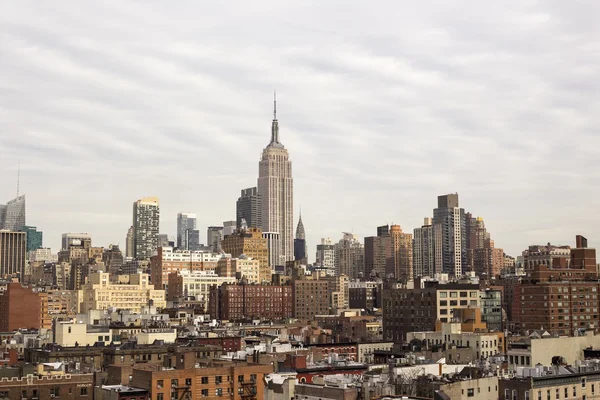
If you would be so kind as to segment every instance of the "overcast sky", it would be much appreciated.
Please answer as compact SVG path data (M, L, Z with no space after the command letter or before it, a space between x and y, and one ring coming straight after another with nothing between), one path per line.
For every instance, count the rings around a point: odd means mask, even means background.
M497 245L514 256L531 244L549 242L573 245L577 232L587 236L592 246L600 242L600 157L600 55L599 2L473 1L410 2L286 1L146 1L3 1L0 16L0 199L4 202L15 196L17 164L21 163L21 193L27 194L27 222L44 231L44 244L58 250L62 232L90 232L94 245L124 244L135 199L157 195L161 202L161 232L175 236L177 211L197 212L202 241L206 240L206 228L235 218L235 205L240 189L256 185L259 157L270 137L273 89L277 90L280 136L293 162L296 218L301 205L311 261L319 238L339 239L345 230L363 237L375 234L377 225L396 223L409 233L433 212L437 195L458 191L462 207L483 218Z

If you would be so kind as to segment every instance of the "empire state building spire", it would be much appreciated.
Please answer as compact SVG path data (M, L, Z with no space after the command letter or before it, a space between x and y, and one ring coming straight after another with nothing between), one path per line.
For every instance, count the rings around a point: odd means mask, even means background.
M279 132L278 121L276 115L276 92L274 92L274 108L272 125L271 132L271 140L268 146L271 147L276 147L283 148L283 145L280 143L279 138Z

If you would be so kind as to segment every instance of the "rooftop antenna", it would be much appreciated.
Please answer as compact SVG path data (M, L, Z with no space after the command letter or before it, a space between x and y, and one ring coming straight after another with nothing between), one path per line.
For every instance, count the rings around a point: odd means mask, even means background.
M19 197L20 185L20 160L18 163L17 180L17 198Z

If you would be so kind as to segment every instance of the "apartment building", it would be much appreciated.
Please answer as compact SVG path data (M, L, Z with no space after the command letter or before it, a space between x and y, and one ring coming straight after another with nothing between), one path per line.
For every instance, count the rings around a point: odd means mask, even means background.
M273 372L273 365L210 361L198 363L197 367L190 363L175 369L158 366L134 366L132 374L132 386L149 390L151 400L164 400L176 398L201 398L219 400L225 397L234 400L239 400L251 398L262 399L264 395L264 376Z
M159 308L163 308L166 306L165 295L165 291L161 289L157 291L150 282L148 274L141 274L129 275L129 283L111 283L109 279L109 273L97 272L88 276L88 282L82 288L80 296L82 300L81 305L81 312L86 313L90 310L102 310L111 307L115 307L119 309L126 309L139 312L143 306L151 304Z
M203 301L208 305L208 300L211 287L216 286L218 287L225 283L233 284L237 281L235 277L221 276L217 275L213 270L201 271L192 271L188 269L184 269L178 272L173 272L168 275L168 284L169 290L167 296L167 300L171 301L181 297L192 297L196 300Z
M383 328L384 340L392 340L397 343L402 343L406 341L408 332L423 331L433 331L436 321L449 322L456 310L466 308L478 308L480 303L479 296L479 288L477 284L454 283L440 284L436 281L425 281L422 288L420 280L415 280L415 288L386 289L383 293Z
M5 291L0 297L0 331L4 332L8 332L24 328L47 329L51 329L51 319L48 313L48 294L37 291L32 288L17 282L8 283Z
M272 320L278 320L292 317L293 302L292 286L266 285L239 285L224 283L219 287L213 286L210 290L209 310L211 318L221 320L261 319Z
M293 317L303 320L310 320L314 319L315 315L322 315L329 314L329 283L324 280L309 279L305 280L297 280L293 281Z
M151 269L151 281L154 285L156 289L163 289L168 290L168 274L183 270L200 271L216 270L218 261L223 255L215 253L201 251L179 250L169 247L159 247L155 256L151 257L150 267Z

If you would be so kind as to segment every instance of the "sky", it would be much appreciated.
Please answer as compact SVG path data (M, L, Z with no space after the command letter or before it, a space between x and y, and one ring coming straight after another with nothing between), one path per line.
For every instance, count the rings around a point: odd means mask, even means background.
M600 190L600 82L598 75L600 60L600 1L439 1L423 2L385 1L355 2L341 1L87 1L44 2L17 0L3 2L0 26L0 201L15 197L18 163L20 167L20 191L27 195L27 222L44 231L44 245L58 250L63 232L89 232L95 245L124 244L135 199L158 195L161 203L161 232L174 236L177 212L196 212L202 241L206 239L206 227L235 219L235 204L241 189L256 185L260 152L269 143L273 95L276 89L280 137L293 163L295 221L301 206L311 261L320 238L340 239L343 232L354 232L360 237L376 235L376 226L394 222L410 233L436 207L438 195L459 192L461 207L483 219L497 246L514 256L532 244L573 244L576 233L585 235L593 247L600 242L600 214L597 207Z

